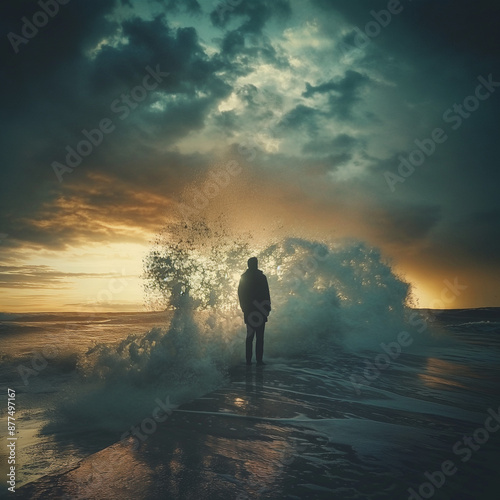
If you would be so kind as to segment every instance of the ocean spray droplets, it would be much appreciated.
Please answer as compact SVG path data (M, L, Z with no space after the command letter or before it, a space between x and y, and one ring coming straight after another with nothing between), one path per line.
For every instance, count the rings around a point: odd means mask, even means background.
M306 353L326 355L335 352L339 343L353 350L376 348L382 342L391 341L404 327L409 286L394 275L376 250L359 243L334 246L298 238L286 238L260 248L251 248L246 239L236 237L223 228L200 223L170 226L158 239L145 261L145 278L150 299L156 306L172 310L172 319L164 329L156 328L144 334L133 335L115 345L97 345L80 359L80 368L87 381L100 388L87 396L101 408L115 415L118 430L122 432L145 416L137 408L150 408L155 398L169 395L173 404L178 404L206 393L223 384L228 368L243 362L245 333L242 315L237 302L237 283L249 256L257 255L260 267L268 275L273 307L266 332L266 353L268 357L294 357ZM78 418L92 419L92 406L85 396L78 406ZM128 402L135 399L134 409Z
M251 237L235 237L221 225L214 227L202 222L191 224L173 224L160 236L145 262L146 287L153 302L165 307L177 307L177 302L182 296L197 316L203 310L205 320L214 325L212 331L207 333L214 340L221 337L234 338L243 321L237 303L236 290L241 273L245 270L248 257L255 254L259 260L259 266L268 276L271 292L273 307L268 328L268 350L274 346L276 355L283 355L283 348L290 354L298 352L309 344L308 348L317 351L314 341L343 341L351 348L365 348L377 345L375 341L390 339L404 323L409 286L393 274L389 266L383 262L378 251L358 242L333 247L323 243L296 238L286 238L260 248L250 248ZM216 329L222 320L226 327L236 325L232 331Z

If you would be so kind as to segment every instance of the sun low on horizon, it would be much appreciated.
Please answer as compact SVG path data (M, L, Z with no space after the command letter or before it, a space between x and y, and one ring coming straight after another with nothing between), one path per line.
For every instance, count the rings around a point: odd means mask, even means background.
M115 312L148 310L144 286L144 262L166 225L183 221L222 221L229 239L236 235L263 243L294 237L340 245L353 240L377 249L396 275L411 285L411 306L438 309L500 307L499 171L492 160L500 155L497 136L500 101L499 40L491 20L500 13L498 6L470 10L427 1L358 2L313 0L197 1L90 0L59 5L58 12L38 28L31 23L41 6L28 0L9 5L1 51L7 69L3 102L2 173L0 223L0 312Z

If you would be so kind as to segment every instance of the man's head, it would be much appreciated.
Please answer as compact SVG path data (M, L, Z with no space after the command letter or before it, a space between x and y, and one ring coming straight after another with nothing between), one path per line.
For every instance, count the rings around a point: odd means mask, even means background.
M258 259L255 257L250 257L247 262L248 266L249 269L256 270L258 269Z

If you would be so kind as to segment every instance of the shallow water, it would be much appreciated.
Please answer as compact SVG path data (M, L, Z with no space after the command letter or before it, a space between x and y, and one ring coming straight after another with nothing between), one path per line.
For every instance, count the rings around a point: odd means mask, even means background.
M102 383L91 376L83 377L80 362L47 360L47 366L28 378L26 386L17 370L20 364L29 365L28 345L43 349L43 321L38 321L37 330L28 334L20 317L17 323L22 332L17 336L10 322L11 351L2 368L3 381L17 390L18 462L18 486L68 466L118 441L128 429L153 414L156 398L171 397L174 404L184 403L164 425L185 429L187 439L191 429L199 427L200 451L179 440L177 445L192 450L177 458L176 467L188 471L201 455L214 475L217 492L229 488L234 498L409 498L409 487L425 495L433 489L435 498L460 499L497 498L489 495L499 486L496 476L500 447L500 433L483 431L489 412L500 413L500 311L488 309L437 312L431 328L442 333L436 341L405 346L385 367L382 349L353 352L340 345L325 345L323 351L290 356L267 356L265 368L248 370L238 361L217 371L223 374L200 385L192 371L192 388L185 376L175 385L154 384L146 389L129 387L116 381ZM107 343L115 346L105 359L101 350L98 360L113 361L124 332L149 328L155 321L165 326L166 316L133 315L133 320L113 318L114 324L102 331ZM434 474L449 460L454 464L442 487L434 487L424 473ZM192 491L193 483L184 483L172 473L172 457L164 456L170 487ZM109 318L97 315L96 325L86 324L85 328L102 328ZM152 471L148 485L153 490L163 483ZM212 464L216 457L223 457L227 473ZM242 361L244 336L234 342ZM85 352L84 341L72 344L74 351ZM456 444L466 436L475 436L478 442ZM160 430L145 444L151 447L160 435ZM378 359L379 371L365 371L366 367L376 365ZM48 328L54 335L54 318L50 318ZM212 374L212 370L202 366L201 373ZM164 444L167 449L170 437L167 431ZM157 468L162 459L159 454L154 463ZM137 371L127 382L136 381ZM240 455L248 457L243 466ZM439 485L441 475L433 476ZM60 318L66 325L70 318ZM159 343L164 335L155 336ZM153 466L147 461L142 467Z

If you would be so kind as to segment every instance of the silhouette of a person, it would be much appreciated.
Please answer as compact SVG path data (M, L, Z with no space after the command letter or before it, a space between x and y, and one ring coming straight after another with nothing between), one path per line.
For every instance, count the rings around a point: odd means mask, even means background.
M263 359L264 330L271 308L271 304L269 288L266 276L258 268L258 261L256 257L251 257L248 261L248 268L246 272L242 274L238 288L239 303L244 315L244 320L247 327L246 348L246 364L251 366L253 341L254 335L256 338L256 355L257 365L264 365Z

